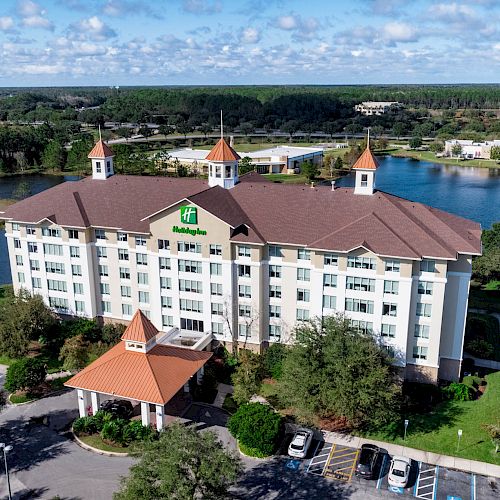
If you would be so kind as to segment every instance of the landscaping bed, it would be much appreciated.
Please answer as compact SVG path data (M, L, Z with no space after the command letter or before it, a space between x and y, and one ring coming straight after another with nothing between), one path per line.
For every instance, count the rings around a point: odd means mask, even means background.
M91 435L77 435L78 439L88 446L92 447L105 452L120 453L128 453L131 447L117 445L107 441L103 440L99 434L93 434Z
M52 394L65 389L64 384L71 376L66 376L47 381L35 388L28 391L20 390L14 392L9 395L9 401L13 404L21 404L37 400L51 395Z
M476 313L469 313L467 317L466 329L465 330L464 350L472 355L482 359L488 359L496 361L500 361L500 327L499 322L496 317L488 314Z

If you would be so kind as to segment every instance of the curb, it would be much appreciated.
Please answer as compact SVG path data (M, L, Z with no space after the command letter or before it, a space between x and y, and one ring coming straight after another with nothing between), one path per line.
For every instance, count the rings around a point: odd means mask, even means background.
M18 406L22 406L34 403L43 399L59 395L63 393L68 391L68 388L67 388L52 392L43 396L39 398L32 399L32 400L21 403L13 403L10 398L12 394L12 393L9 394L7 399L10 406L16 407Z
M91 446L87 444L80 440L73 430L73 427L71 427L71 433L77 445L84 449L101 455L113 457L128 457L130 453L109 452L98 449Z

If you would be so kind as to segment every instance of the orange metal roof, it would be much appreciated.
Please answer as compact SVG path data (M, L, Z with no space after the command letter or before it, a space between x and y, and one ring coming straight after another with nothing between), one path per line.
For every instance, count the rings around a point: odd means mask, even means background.
M114 154L110 148L101 140L99 140L95 145L91 152L89 153L88 158L101 158L110 157L114 156Z
M129 399L163 405L167 403L212 356L211 352L192 350L173 346L157 345L146 353L125 350L125 342L122 341L80 372L67 381L64 385L68 387L77 388Z
M214 161L236 161L240 159L240 157L236 151L232 147L228 145L224 138L221 138L210 152L206 157L207 160Z
M133 341L145 343L158 335L158 331L148 318L144 315L140 309L138 309L123 334L121 338L123 340Z
M378 168L378 162L368 146L358 159L352 168L355 169L367 169L374 170Z

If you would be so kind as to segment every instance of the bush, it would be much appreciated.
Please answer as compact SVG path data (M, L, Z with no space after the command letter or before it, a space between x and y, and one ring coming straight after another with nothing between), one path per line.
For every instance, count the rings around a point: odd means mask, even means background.
M258 393L264 374L262 356L254 353L248 350L240 350L240 362L231 378L234 386L233 399L239 404L247 403L254 394Z
M463 383L457 383L453 382L447 387L443 388L443 392L446 397L451 400L458 401L466 401L473 400L475 396L475 390L471 387Z
M73 422L73 431L77 434L92 434L97 431L95 423L94 417L89 416L85 417L81 417L77 419Z
M269 376L275 379L279 379L281 377L282 371L283 360L286 354L286 348L283 344L275 343L270 346L264 353L264 368L267 376Z
M487 341L483 339L474 339L467 343L465 347L466 351L475 356L482 359L489 359L493 355L494 351L494 346Z
M88 355L88 351L89 345L88 341L84 338L83 334L80 334L66 339L63 346L60 351L59 360L63 362L63 368L66 370L79 370L86 366Z
M8 391L13 392L20 390L25 390L29 391L40 385L45 379L47 372L44 364L39 358L23 358L11 364L7 370L5 381L5 387Z
M115 324L109 323L102 326L102 341L108 344L112 344L113 345L119 342L126 328L126 326L120 323Z
M103 440L108 440L120 444L124 444L124 430L127 425L128 427L128 421L121 419L114 419L107 422L105 422L100 433L100 435Z
M153 440L158 438L158 432L150 426L143 426L141 421L137 420L133 421L130 421L127 426L124 427L123 432L123 441L128 444L129 443L135 441L149 442Z
M466 385L475 389L476 389L484 382L482 378L477 376L471 376L473 375L469 376L463 377L462 383Z
M278 413L274 412L270 406L257 403L249 403L240 407L233 416L231 416L228 422L228 427L231 434L248 449L253 449L266 456L271 455L277 447L282 432L283 426L282 418Z

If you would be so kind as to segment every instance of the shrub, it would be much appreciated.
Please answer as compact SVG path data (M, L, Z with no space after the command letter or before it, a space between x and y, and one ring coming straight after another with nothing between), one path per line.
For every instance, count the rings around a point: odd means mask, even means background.
M474 339L467 343L465 349L472 355L482 359L489 359L493 355L494 351L494 346L486 340L482 339Z
M84 433L85 434L92 434L97 431L95 423L94 417L90 416L82 417L75 420L73 424L73 429L76 434Z
M130 421L123 429L123 442L127 444L131 442L136 441L150 442L158 437L158 432L150 426L143 426L141 421L136 420L134 421Z
M443 392L448 399L456 401L468 401L474 399L475 395L475 390L471 387L463 383L458 383L453 382L447 387L443 388Z
M60 351L59 360L63 361L63 368L66 370L80 370L86 365L88 357L88 350L89 344L82 334L65 339L63 346Z
M466 385L475 389L476 389L484 382L482 378L477 376L471 376L473 375L469 376L463 377L462 383Z
M286 348L283 344L275 343L270 346L265 352L264 357L264 368L267 375L275 379L279 379L281 377L282 371L283 360L286 354Z
M111 441L120 444L124 444L124 428L128 425L128 421L121 419L114 419L107 422L105 422L100 433L102 439Z
M234 386L233 399L239 404L247 403L253 395L257 393L260 387L264 373L262 360L262 356L254 353L248 350L240 350L240 363L231 378Z
M7 370L5 381L5 387L8 391L12 392L23 389L29 391L40 385L45 379L47 372L44 364L39 358L23 358L11 364Z
M232 417L228 420L228 426L230 433L244 445L248 449L253 449L266 456L271 455L277 447L281 434L283 426L282 417L277 413L273 411L271 407L258 403L249 403L240 407Z
M108 344L115 344L119 342L126 328L126 326L120 323L115 324L109 323L102 326L102 341Z
M109 422L114 419L114 416L109 412L102 411L98 411L92 416L88 418L91 418L95 426L95 431L99 433L102 429L105 423Z

